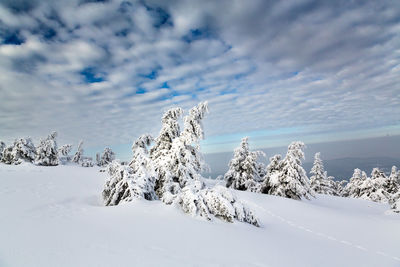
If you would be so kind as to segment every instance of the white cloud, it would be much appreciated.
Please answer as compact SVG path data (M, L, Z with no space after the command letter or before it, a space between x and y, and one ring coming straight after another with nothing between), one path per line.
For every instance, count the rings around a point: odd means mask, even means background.
M88 146L101 146L128 142L146 131L155 134L159 131L161 113L170 106L180 105L187 109L200 100L210 100L210 113L205 122L207 136L276 129L299 128L306 129L299 134L313 134L377 128L387 128L400 122L400 39L398 35L400 10L396 4L379 3L372 9L371 4L324 3L313 1L236 1L146 2L147 7L135 1L121 13L121 1L83 3L77 1L43 2L28 11L17 13L0 4L0 35L20 34L25 39L22 44L0 44L0 138L9 142L16 137L30 134L36 139L54 129L59 131L61 142L75 142L84 137ZM164 25L153 26L167 17L155 7L161 7L170 17ZM92 73L81 74L88 67ZM96 83L85 83L92 78Z

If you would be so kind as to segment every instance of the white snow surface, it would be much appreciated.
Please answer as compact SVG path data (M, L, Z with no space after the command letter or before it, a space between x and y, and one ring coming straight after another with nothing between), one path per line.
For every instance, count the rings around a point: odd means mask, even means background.
M97 168L83 168L79 166L67 166L45 167L25 163L17 166L0 164L0 266L143 266L400 266L400 215L389 211L389 205L365 200L318 195L316 199L300 201L256 193L235 191L236 195L254 210L261 223L260 228L244 223L227 223L219 220L209 221L188 216L178 209L158 201L139 200L121 205L105 207L101 202L101 194L106 175ZM207 185L216 182L208 180Z

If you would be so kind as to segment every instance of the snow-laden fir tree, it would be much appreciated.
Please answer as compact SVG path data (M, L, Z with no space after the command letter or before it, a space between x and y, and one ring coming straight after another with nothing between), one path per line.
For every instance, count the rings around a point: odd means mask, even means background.
M365 172L363 172L359 169L357 167L354 171L352 176L349 181L345 187L342 192L342 196L347 197L351 197L355 198L359 197L360 193L360 189L361 185L366 178L367 178Z
M72 145L70 144L66 144L62 146L58 149L58 156L60 164L66 164L66 163L71 161L72 158L71 157L69 154L72 149Z
M101 156L98 154L96 154L96 164L99 166L105 166L112 162L115 158L115 153L110 149L112 148L106 147L101 155Z
M398 171L396 166L392 166L391 172L389 177L388 180L387 189L388 193L393 194L395 194L400 191L400 172Z
M323 161L320 157L320 152L317 152L314 157L314 161L313 166L310 172L312 175L310 178L310 185L312 190L320 194L337 195L336 188L336 184L334 181L332 176L327 177L327 173L324 169Z
M6 145L6 144L2 141L0 141L0 161L1 161L3 153L4 149L5 151Z
M29 162L33 162L36 156L36 149L31 139L32 138L26 137L28 138L22 138L16 139L13 144L13 145L6 147L3 151L2 161L7 164L19 164L23 162L24 161Z
M234 150L234 155L232 159L229 164L229 169L224 176L226 183L226 187L243 191L247 191L246 190L255 192L258 190L258 186L263 177L260 171L265 172L260 165L262 165L258 162L258 158L266 155L261 151L250 151L248 141L248 137L243 138L239 147Z
M40 144L38 146L36 150L36 156L35 163L38 165L51 166L55 166L59 164L58 153L58 151L56 139L57 133L53 132L45 138L40 140Z
M270 186L269 180L271 176L275 174L281 170L281 162L282 156L279 154L269 158L269 164L268 164L266 169L266 173L263 178L263 180L260 184L258 191L258 192L266 194L270 191L271 187Z
M117 205L121 202L131 201L133 199L132 196L131 191L129 187L130 180L132 180L132 170L128 165L123 165L117 161L113 161L112 163L107 166L108 178L107 177L102 193L104 205L108 206Z
M76 153L75 153L73 158L72 161L78 164L80 164L80 163L82 159L84 150L83 149L83 140L81 140L78 145L78 147Z
M162 127L158 137L155 140L155 144L150 151L150 156L154 163L154 167L158 177L157 177L156 181L155 190L159 198L162 198L164 193L167 189L166 188L168 182L170 188L167 190L171 190L175 187L174 193L177 193L178 189L178 185L175 186L171 188L171 176L167 168L167 164L171 157L170 156L172 145L174 140L179 137L180 133L180 128L178 120L182 116L183 112L182 108L173 108L164 113L162 120Z
M268 185L261 189L268 194L290 198L298 200L304 198L309 199L314 196L314 193L310 187L310 183L305 171L302 166L301 160L304 159L304 154L303 150L305 146L303 142L296 141L291 143L288 147L287 153L284 159L278 164L279 169L269 176L268 181L267 180Z
M103 192L104 201L106 205L117 205L118 203L142 198L150 200L155 199L160 199L167 204L172 204L179 207L185 212L195 216L200 216L210 220L215 216L232 223L233 219L259 226L258 222L252 212L233 196L229 189L218 187L212 189L206 188L201 172L206 166L199 151L199 142L204 136L201 121L207 111L207 103L201 103L189 111L188 115L184 119L184 131L180 131L178 120L184 112L179 108L168 110L164 115L162 120L163 124L162 129L149 155L148 150L152 137L145 135L139 138L132 147L134 155L129 165L122 165L114 160L108 167L109 177L106 182Z
M70 144L66 144L62 146L58 149L58 153L60 157L61 156L68 157L69 154L72 149L72 145Z
M389 200L390 208L391 206L392 211L396 213L400 213L400 191L392 195L391 196Z
M199 150L199 142L204 136L203 129L201 121L208 110L207 102L203 102L189 110L189 114L184 117L184 130L173 139L170 149L166 154L162 153L167 157L161 157L161 161L156 159L155 164L155 168L159 170L158 174L160 183L156 183L156 192L159 198L167 204L171 203L175 200L176 194L180 192L182 188L186 186L187 182L191 180L198 180L202 179L201 172L208 169ZM170 132L177 130L174 124ZM153 150L153 153L157 153L157 150Z
M383 171L378 168L374 168L371 173L371 177L367 177L365 173L358 169L355 169L353 176L345 187L343 195L348 197L357 198L379 202L388 202L391 197L391 193L388 191L394 189L390 187L389 179L385 175Z

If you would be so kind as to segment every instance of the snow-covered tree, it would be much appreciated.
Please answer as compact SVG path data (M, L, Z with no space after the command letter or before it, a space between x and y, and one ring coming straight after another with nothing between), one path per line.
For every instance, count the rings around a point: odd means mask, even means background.
M153 139L150 135L146 134L139 137L134 143L132 147L133 157L129 165L132 170L132 179L129 186L132 196L139 199L154 200L158 198L155 193L155 189L156 173L153 164L152 160L150 158L148 148L152 143Z
M385 176L384 172L378 168L374 168L371 173L371 177L367 177L365 173L358 169L355 169L353 176L349 182L346 186L344 190L344 196L363 199L378 202L388 202L391 196L390 190L394 190L394 187L390 187L389 179Z
M230 190L220 185L218 185L210 189L205 187L204 184L199 181L191 181L192 185L184 187L178 197L177 202L181 207L184 212L194 216L199 216L207 219L208 220L212 220L212 216L214 216L228 222L232 222L236 220L249 223L259 227L258 220L250 209L249 209L233 195Z
M162 120L163 124L161 131L149 153L148 148L153 139L148 135L141 136L132 146L133 158L129 165L123 165L114 160L107 168L109 176L106 181L103 192L104 205L116 205L122 202L131 201L135 199L145 199L149 200L160 199L167 204L173 204L179 207L185 212L195 216L200 216L210 220L214 216L230 222L237 220L253 224L258 226L258 222L252 212L233 196L229 189L216 187L212 189L206 188L201 172L206 166L199 151L199 142L204 136L201 122L207 111L207 103L201 103L189 111L189 115L184 118L184 131L180 131L178 120L184 112L179 108L171 109L165 113Z
M266 173L263 178L263 180L260 184L259 189L258 187L258 192L266 194L271 190L269 181L270 177L281 170L281 162L282 156L279 154L278 154L271 157L269 158L269 162L270 161L266 168Z
M76 153L75 153L73 158L72 161L78 164L80 164L80 163L82 159L84 150L83 149L83 141L82 139L78 145L78 147Z
M108 177L105 183L102 194L104 203L107 206L117 205L121 202L125 202L133 200L133 199L129 185L132 178L132 170L129 166L125 165L121 165L118 161L114 161L107 166Z
M19 164L24 161L29 162L33 162L35 158L36 154L36 149L31 139L32 138L26 137L28 138L20 138L15 140L13 144L13 145L7 147L3 150L2 161L7 164Z
M177 193L179 193L189 180L193 179L198 180L201 178L201 172L207 168L202 156L198 149L199 147L199 141L204 137L201 121L204 117L207 111L207 103L203 102L192 108L184 119L184 129L181 133L177 119L181 116L182 110L178 108L167 111L163 117L163 127L154 147L151 152L151 156L154 161L156 171L159 176L156 183L156 193L161 200L168 204L173 202Z
M344 188L347 186L345 185L349 182L346 180L342 180L340 181L335 181L336 186L335 184L336 191L338 196L343 196L344 192ZM331 179L334 180L334 178Z
M72 149L72 145L70 144L66 144L62 146L58 149L58 153L60 157L61 156L68 157L69 154Z
M336 188L336 184L334 181L332 176L327 177L327 173L324 169L323 162L321 158L320 157L320 152L319 152L315 154L313 166L310 172L312 175L310 178L310 183L311 189L320 194L337 195Z
M349 181L345 187L342 192L342 196L346 197L350 197L357 198L360 194L360 189L361 185L366 178L367 178L365 172L363 172L359 169L357 167L354 171L352 176Z
M394 194L390 197L389 202L391 208L393 212L400 213L400 191Z
M309 199L315 195L310 186L309 180L304 169L303 169L301 160L304 159L304 154L303 150L305 146L303 142L296 141L290 144L285 158L279 163L279 169L273 173L268 177L267 186L266 184L262 190L268 194L280 196L299 200L303 198Z
M234 155L232 159L229 164L229 169L224 176L226 183L226 187L244 191L248 190L253 192L257 191L259 183L262 179L262 175L261 171L265 172L260 165L257 159L261 156L266 156L262 151L250 151L248 141L248 137L244 137L239 147L234 150Z
M36 150L36 156L35 163L38 165L51 166L55 166L59 164L58 153L56 138L57 134L56 132L53 132L45 138L40 140L40 143Z
M170 159L170 155L173 141L180 135L180 128L178 120L182 115L184 111L180 108L172 108L164 113L162 120L162 127L159 136L155 140L155 144L150 151L150 156L154 163L154 167L157 174L156 184L155 186L156 194L161 198L166 190L167 183L171 184L171 176L166 167L167 164ZM171 185L169 185L169 190L171 190Z
M5 151L6 145L6 144L2 141L0 141L0 161L1 161L3 153L4 149Z
M3 150L1 161L7 164L18 164L22 162L17 160L19 159L16 159L16 156L13 149L13 145L6 147Z
M110 163L115 159L115 153L110 149L112 148L106 147L101 155L101 156L98 154L96 154L96 161L98 166L105 166Z
M81 157L80 164L83 167L93 167L94 165L93 161L91 157Z
M388 179L387 190L390 194L394 194L400 191L400 172L398 171L396 166L392 166L391 172L389 177Z

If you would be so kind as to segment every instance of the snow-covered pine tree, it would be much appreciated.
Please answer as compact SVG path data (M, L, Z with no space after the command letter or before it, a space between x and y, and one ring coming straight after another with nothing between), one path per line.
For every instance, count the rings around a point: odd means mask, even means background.
M300 200L303 198L310 199L310 197L314 197L314 193L310 187L309 180L304 169L303 169L301 160L304 159L304 154L303 150L305 146L303 142L297 141L291 143L288 147L287 153L284 159L279 164L280 169L271 175L268 180L268 194L290 198Z
M328 178L327 173L324 169L323 162L321 158L320 157L320 152L317 152L314 157L314 161L313 166L310 172L312 175L310 178L310 183L311 189L320 194L337 195L336 188L336 184L333 180L333 177L329 176Z
M16 156L13 152L13 145L12 145L4 148L3 151L1 161L6 164L13 164L16 160L15 156ZM22 162L17 162L19 163L14 163L17 164Z
M83 149L83 140L81 140L78 145L78 147L76 153L75 153L73 158L72 161L78 164L80 164L80 163L82 159L84 150Z
M343 196L344 188L347 186L345 185L349 182L347 180L335 181L334 177L332 177L332 179L335 183L335 185L336 191L338 196Z
M68 157L69 154L72 149L72 145L70 144L66 144L62 146L58 149L58 153L60 157L61 156Z
M392 195L391 196L389 200L390 208L391 206L392 211L396 213L400 213L400 191Z
M121 163L115 160L107 166L108 177L106 180L102 193L104 205L109 206L117 205L122 202L125 202L133 200L130 188L129 187L130 180L132 180L132 170L129 166L125 165L121 165Z
M188 115L184 117L184 129L177 137L173 139L171 147L164 162L156 161L156 169L161 170L159 180L163 182L156 184L156 193L161 200L168 204L172 203L175 199L176 196L187 183L192 180L198 180L202 179L201 172L208 169L199 150L199 141L204 138L203 128L201 122L208 110L207 102L202 102L190 110ZM158 166L161 162L163 166Z
M388 186L387 191L391 194L395 194L400 191L400 172L398 171L396 166L392 166L391 172L389 177L388 180Z
M266 173L263 178L263 180L260 185L259 187L259 191L258 192L266 194L268 194L269 190L271 189L270 186L269 180L271 176L275 173L279 172L281 169L281 160L282 156L279 154L278 154L271 157L269 159L269 164L268 164L266 169Z
M152 139L149 135L144 135L135 142L133 146L134 157L128 166L115 161L108 165L109 177L106 181L103 192L104 205L115 205L125 201L130 201L136 198L153 199L160 198L165 204L174 204L181 207L183 211L192 215L204 217L209 220L214 216L230 222L237 220L258 226L258 221L252 212L238 200L234 196L228 189L218 186L211 189L207 188L202 180L201 171L206 167L199 150L199 140L204 136L201 121L207 111L207 103L201 103L192 109L184 119L184 131L180 132L178 120L182 113L182 109L178 108L167 111L163 117L163 126L155 145L150 151L150 157L147 149Z
M371 173L371 177L367 177L365 173L358 169L355 170L353 176L349 182L344 190L344 196L363 199L378 202L388 202L391 196L392 195L388 192L389 188L389 179L387 179L383 171L378 168L374 168Z
M0 141L0 162L2 159L3 151L5 150L6 146L6 144L2 141Z
M259 183L262 179L260 172L261 167L257 159L261 156L265 156L264 152L260 151L250 151L248 141L248 137L243 138L239 147L234 150L234 155L232 159L229 164L229 169L224 176L226 183L226 187L235 189L243 191L249 190L254 192L258 191Z
M174 188L178 188L178 184L171 188L171 176L166 167L167 163L170 159L170 151L172 147L173 140L180 136L180 128L178 120L182 115L183 111L181 108L172 108L165 112L162 118L162 127L159 136L155 140L155 145L151 148L150 152L150 156L153 161L155 170L158 176L156 180L155 191L159 198L161 198L166 190L166 184L169 183L169 190Z
M58 153L57 143L56 140L57 132L53 132L45 138L40 140L40 143L36 150L36 156L35 163L38 165L51 166L55 166L59 164Z
M349 181L342 191L342 196L347 197L351 197L355 198L359 197L360 193L360 189L361 185L366 178L367 178L365 172L362 172L360 169L356 168L353 173L352 177L349 180Z
M36 150L31 138L27 137L28 138L20 138L15 140L13 144L13 145L7 147L3 150L2 161L7 164L19 164L23 162L24 161L29 162L33 162L35 158L36 154Z
M372 172L371 173L371 178L369 179L364 180L364 182L361 187L360 194L360 198L370 200L377 202L387 202L390 198L390 194L388 191L389 185L389 181L386 176L384 172L378 168L373 168Z
M98 166L105 166L110 163L115 159L115 153L110 149L112 148L106 147L101 155L102 156L98 156L98 154L96 154L96 161Z

